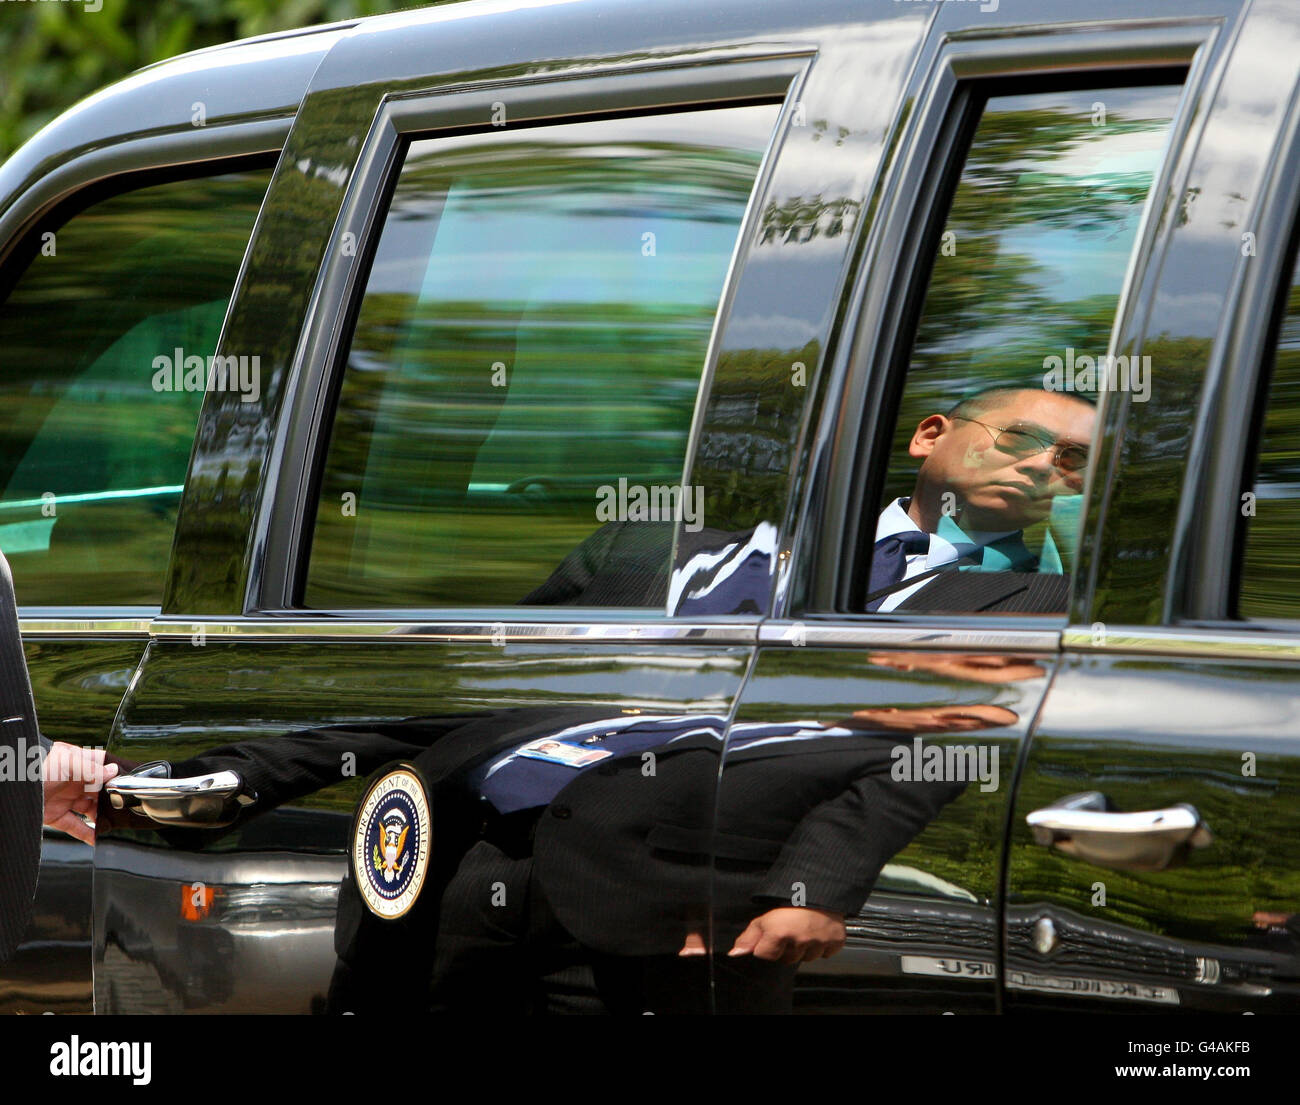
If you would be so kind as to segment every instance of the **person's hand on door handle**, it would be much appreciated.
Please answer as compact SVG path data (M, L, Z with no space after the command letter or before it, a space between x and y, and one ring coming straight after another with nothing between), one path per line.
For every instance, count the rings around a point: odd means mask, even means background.
M119 764L106 762L104 749L84 748L57 741L52 743L44 758L43 773L44 805L43 821L46 826L62 831L87 844L93 845L95 838L95 818L99 792L103 784L118 774Z

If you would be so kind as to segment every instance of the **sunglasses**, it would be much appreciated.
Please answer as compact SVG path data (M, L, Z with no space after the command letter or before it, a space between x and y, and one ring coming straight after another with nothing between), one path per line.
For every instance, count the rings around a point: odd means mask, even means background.
M1023 427L1015 426L1006 428L994 426L975 419L953 416L954 421L966 421L981 425L993 435L994 448L1018 459L1024 459L1052 450L1052 464L1063 472L1074 473L1083 471L1089 463L1089 449L1079 444L1046 440L1037 434Z

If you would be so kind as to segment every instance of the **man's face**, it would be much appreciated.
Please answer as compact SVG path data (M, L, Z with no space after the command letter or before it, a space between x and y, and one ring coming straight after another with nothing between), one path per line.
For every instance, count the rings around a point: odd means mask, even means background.
M974 413L971 420L934 415L920 423L908 450L912 456L922 459L920 479L932 488L954 492L961 513L958 520L964 530L991 532L1018 530L1046 518L1056 496L1080 493L1087 468L1070 471L1056 463L1057 445L1070 444L1089 449L1095 412L1091 404L1057 393L1027 390L1008 395L996 405ZM1033 438L1052 446L1034 452Z

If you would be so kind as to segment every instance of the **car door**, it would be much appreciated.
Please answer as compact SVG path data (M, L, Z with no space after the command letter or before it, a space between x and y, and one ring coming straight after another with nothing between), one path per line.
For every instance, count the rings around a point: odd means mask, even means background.
M111 751L136 771L96 849L96 1008L101 1011L332 1011L421 1007L434 943L422 906L392 927L348 897L371 859L349 867L353 819L372 773L395 761L455 760L456 771L495 767L482 757L522 730L553 745L577 727L594 743L661 726L713 761L686 774L706 785L752 652L761 607L717 612L705 597L753 574L746 541L721 532L684 473L727 443L709 420L723 401L719 327L745 301L747 247L762 230L769 181L788 177L783 147L812 50L808 40L773 50L761 20L710 32L728 37L727 59L701 65L686 9L665 24L675 45L648 67L621 60L642 45L643 25L615 12L594 41L584 17L561 8L533 15L412 13L346 38L318 71L274 178L220 350L261 357L263 389L254 403L214 396L206 404L182 508L169 591L115 728ZM586 831L585 806L550 794L537 827L539 873L555 911L587 947L615 957L655 946L660 883L575 885L629 857ZM508 811L469 802L461 775L436 788L428 908L444 905L463 853ZM525 994L544 1009L593 1004L590 971ZM522 40L553 70L547 81L500 69L500 53ZM168 760L174 777L209 780L212 801L191 802L140 765ZM590 932L577 902L588 892L619 907L628 923ZM705 917L707 863L672 885L676 903ZM674 1000L707 1001L707 969L689 969ZM485 884L471 906L516 909L514 891ZM777 457L768 476L772 501L786 498ZM478 999L508 1008L504 994L480 985ZM699 560L674 574L674 546ZM574 55L576 28L594 54ZM600 765L612 778L628 758Z
M1166 198L1166 252L1149 301L1121 336L1152 359L1150 401L1121 395L1107 418L1115 458L1102 536L1091 567L1099 582L1094 606L1079 609L1025 760L1010 833L1006 921L1006 1006L1010 1011L1294 1013L1300 969L1296 922L1297 676L1295 665L1295 291L1297 19L1288 5L1252 6L1194 148L1179 156L1187 165L1186 183ZM1247 117L1256 141L1240 142Z
M114 716L148 641L148 622L160 610L177 514L212 353L278 150L288 129L283 104L300 96L312 63L309 48L268 79L265 69L220 103L205 100L213 61L154 69L54 123L7 161L2 174L0 333L3 337L3 469L0 473L0 545L13 568L20 621L41 731L50 740L104 749ZM46 830L33 921L15 956L0 968L0 1007L13 1012L91 1010L91 850L62 832ZM205 369L175 376L187 357ZM194 108L178 118L170 106L183 101ZM214 132L202 128L210 111Z
M777 600L727 738L718 792L714 881L715 995L719 1011L989 1013L1000 1009L1002 864L1018 766L1057 671L1069 589L1084 609L1093 584L1079 555L1095 538L1095 499L1104 488L1097 380L1074 374L1112 354L1111 333L1135 308L1174 168L1167 155L1205 99L1222 46L1215 17L1157 26L1114 20L999 34L1000 25L1044 20L1005 3L996 14L943 5L907 93L916 110L894 138L845 333L850 335L810 453L795 549L778 582ZM744 954L757 926L789 907L818 910L844 929L839 954L758 966ZM998 508L1031 557L1000 561L959 526L989 499L976 478L986 464L1012 466L1034 493L1006 489ZM873 560L884 557L892 512L916 519L932 496L937 508L927 551L899 565L900 582L881 587ZM1044 440L988 413L1043 403L1083 431ZM960 448L944 482L936 482L930 450L940 432ZM961 548L977 547L954 561L937 544L945 532Z

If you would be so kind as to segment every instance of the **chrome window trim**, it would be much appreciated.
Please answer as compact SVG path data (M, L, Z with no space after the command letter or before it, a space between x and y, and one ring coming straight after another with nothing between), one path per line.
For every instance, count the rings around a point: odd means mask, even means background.
M1239 492L1254 488L1258 476L1254 416L1259 389L1272 386L1279 334L1273 334L1274 309L1287 300L1295 261L1284 249L1262 249L1262 256L1239 258L1215 351L1207 367L1201 410L1189 447L1189 458L1170 555L1169 585L1163 615L1165 621L1232 619L1245 559L1246 528L1240 510ZM1253 209L1241 224L1254 232L1257 241L1290 243L1300 226L1300 96L1295 96L1286 111L1269 158L1264 183ZM1281 620L1275 615L1244 619L1257 626ZM1252 455L1255 472L1246 470L1247 453Z
M483 642L497 644L558 641L620 644L641 643L735 644L752 646L757 640L756 624L618 620L610 621L431 620L427 621L304 617L235 617L221 616L185 618L171 615L148 623L149 638L160 640L189 639L201 630L204 636L224 640L266 640L277 641L338 640L377 642L401 640L440 643Z
M149 637L153 619L149 616L137 617L111 615L61 616L25 616L20 613L19 620L20 634L24 639L50 637Z
M577 621L482 619L395 620L388 618L194 616L138 617L95 616L55 617L41 615L18 618L23 639L60 638L140 638L148 640L176 640L192 638L201 631L205 638L235 641L319 641L342 640L364 642L403 640L442 643L485 641L498 644L553 641L597 642L613 644L671 643L754 646L759 632L756 622L676 622L660 619L638 622L630 619Z
M40 615L18 618L23 639L89 637L175 640L191 638L201 630L205 637L235 641L385 641L535 643L548 641L599 642L613 644L668 643L781 647L861 648L1058 653L1132 654L1195 658L1300 661L1300 633L1113 626L1071 626L1064 629L1001 628L995 625L889 624L845 621L787 620L750 623L611 620L607 621L412 620L294 617L167 616L158 618L105 616L57 617Z
M841 647L886 649L917 648L929 651L1026 652L1054 654L1060 651L1061 629L1034 629L992 624L955 626L941 623L920 624L910 619L904 624L886 624L876 621L783 620L766 622L759 628L758 643L765 647Z
M1061 635L1064 650L1081 653L1130 654L1176 657L1222 659L1285 660L1300 661L1300 633L1253 632L1248 629L1215 631L1195 628L1134 626L1117 626L1097 623L1093 626L1071 626Z

